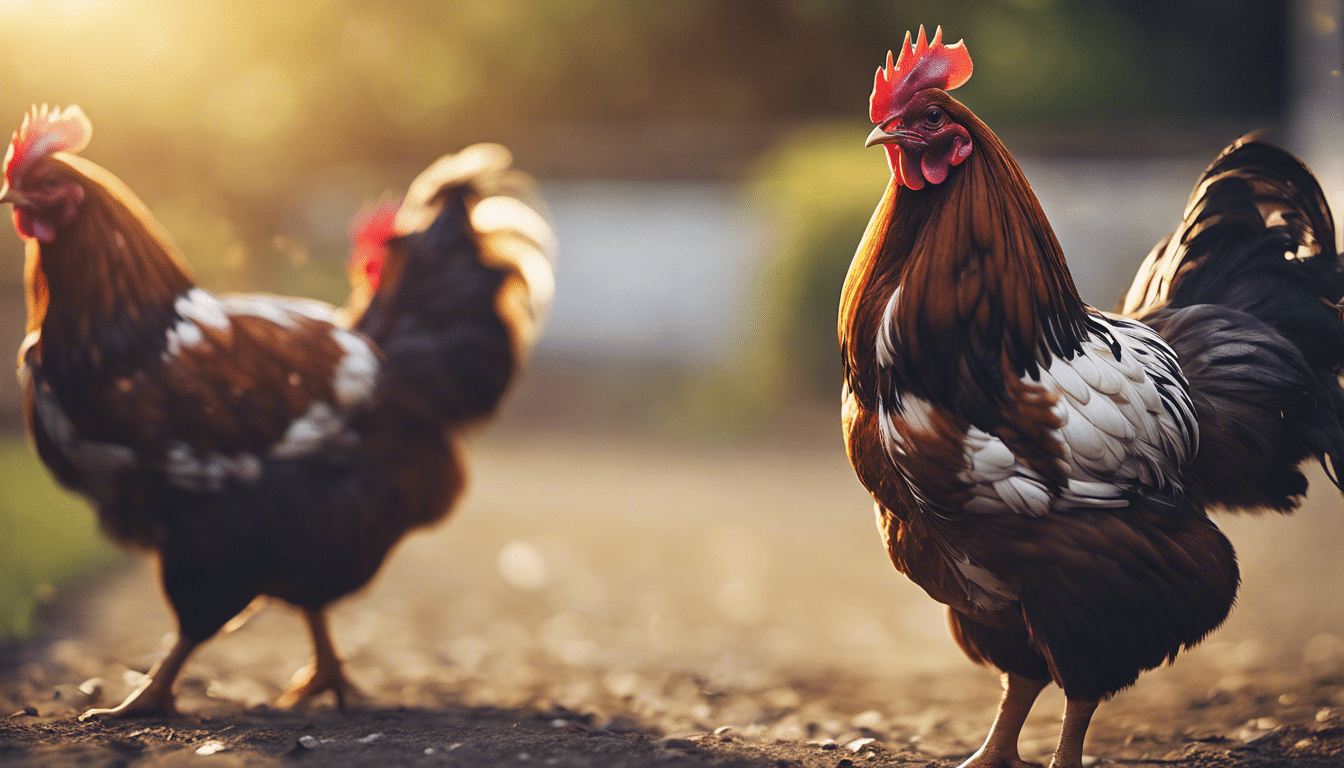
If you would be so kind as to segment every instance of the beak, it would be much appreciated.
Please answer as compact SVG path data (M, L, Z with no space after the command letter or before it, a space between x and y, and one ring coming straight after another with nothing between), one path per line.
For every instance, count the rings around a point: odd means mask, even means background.
M889 132L885 129L883 124L876 127L868 136L865 141L865 148L869 148L878 144L889 143L895 142L899 135L899 132Z
M31 201L16 190L7 184L0 191L0 203L10 203L16 206L20 206L31 205Z

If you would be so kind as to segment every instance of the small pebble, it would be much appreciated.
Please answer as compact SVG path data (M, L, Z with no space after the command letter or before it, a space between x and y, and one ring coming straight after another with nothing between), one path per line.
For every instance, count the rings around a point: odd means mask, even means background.
M827 739L819 743L819 748L824 751L835 750L838 746L834 739Z
M726 734L733 730L732 726L728 725L724 725L718 727L714 729L713 734L719 736L721 736Z
M447 747L447 751L453 751L459 749L464 745L460 742L455 742Z
M561 718L557 718L550 721L551 727L556 728L563 728L570 724L568 720Z
M432 755L436 753L436 749L432 747L428 747L423 750L423 754L428 755Z
M13 713L8 717L15 718L25 716L38 716L38 711L35 707L27 706L23 709Z
M307 749L315 749L319 744L318 739L310 735L305 735L298 738L298 744Z
M383 734L379 732L374 732L358 739L357 742L361 744L371 744L383 738Z
M222 742L215 740L208 740L195 750L195 754L205 756L216 754L226 750L227 748Z
M846 745L849 750L856 753L858 752L870 744L874 743L877 739L865 737L853 740Z
M1328 708L1319 709L1314 718L1318 722L1323 722L1331 717L1332 713L1332 709Z

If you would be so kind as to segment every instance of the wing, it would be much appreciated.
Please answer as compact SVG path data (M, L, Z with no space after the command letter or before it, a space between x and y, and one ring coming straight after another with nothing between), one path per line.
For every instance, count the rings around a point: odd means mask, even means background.
M996 423L976 423L950 409L888 387L878 400L878 425L889 456L928 510L951 519L969 514L1016 514L1039 516L1071 508L1123 508L1134 495L1174 497L1180 493L1180 474L1197 449L1198 429L1188 388L1174 353L1156 333L1136 321L1093 312L1080 354L1042 360L1035 375L1004 374L1007 396Z
M157 470L173 485L194 491L217 490L230 481L248 482L258 479L266 459L295 459L333 448L349 447L357 440L350 423L371 398L381 363L373 344L360 334L334 325L332 308L319 302L260 295L216 297L194 288L174 303L175 319L166 330L158 357L118 375L74 382L47 375L32 343L25 349L23 373L31 395L34 433L73 469L74 485L122 469Z

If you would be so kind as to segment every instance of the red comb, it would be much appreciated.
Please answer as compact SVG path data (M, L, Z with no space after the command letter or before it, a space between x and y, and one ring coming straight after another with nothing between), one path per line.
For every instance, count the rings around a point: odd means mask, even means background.
M373 290L377 289L386 255L386 243L398 234L395 228L395 219L400 206L400 200L384 200L374 206L367 207L354 217L350 226L350 235L352 242L350 265L351 272L361 271Z
M396 236L394 225L396 216L400 206L400 200L384 200L371 207L367 207L355 216L351 223L349 231L353 247L357 249L364 247L382 247L390 239Z
M72 104L64 109L50 109L44 104L40 108L34 105L26 114L20 127L14 134L5 158L5 178L9 183L34 161L58 151L79 152L87 146L91 138L92 126L89 120L78 106Z
M962 40L949 46L942 43L942 29L938 27L931 42L926 40L925 29L920 25L917 43L912 45L910 33L906 34L901 53L894 63L892 52L888 53L885 67L879 67L876 73L874 87L870 100L870 115L873 122L879 124L888 119L916 92L929 88L939 88L946 91L961 87L972 75L972 62Z

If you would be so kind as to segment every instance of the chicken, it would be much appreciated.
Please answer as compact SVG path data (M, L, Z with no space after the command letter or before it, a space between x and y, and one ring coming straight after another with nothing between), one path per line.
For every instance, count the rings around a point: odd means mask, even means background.
M1249 137L1230 146L1200 179L1180 227L1146 261L1120 315L1098 311L1081 301L1050 225L1021 170L992 131L946 92L967 82L973 68L964 44L944 45L940 28L929 42L922 28L914 45L907 34L899 59L877 70L867 145L884 147L893 176L854 256L842 291L838 327L844 370L842 418L849 461L875 500L879 528L894 566L949 609L951 634L970 660L1000 669L1005 693L988 739L964 766L1022 766L1016 740L1037 694L1054 681L1068 700L1053 766L1079 767L1086 730L1097 704L1201 640L1226 618L1240 583L1234 548L1207 516L1210 508L1292 510L1308 486L1297 466L1310 457L1337 468L1344 457L1344 396L1337 379L1344 362L1344 325L1335 306L1344 295L1344 281L1329 208L1312 174L1289 154Z
M480 144L439 160L415 179L399 208L382 210L361 228L350 270L355 289L351 306L339 310L318 301L263 295L212 295L194 284L179 253L139 199L109 172L76 154L88 144L92 126L78 107L56 110L30 110L9 149L0 201L13 203L16 228L25 243L28 334L18 355L28 426L39 457L62 483L92 500L105 531L120 544L156 552L165 593L178 622L177 641L141 687L114 709L90 710L84 717L173 713L173 682L191 652L260 595L278 598L300 609L311 631L316 656L279 703L288 707L332 690L342 708L351 689L328 631L324 607L366 584L405 532L443 519L465 483L457 434L494 412L535 338L552 294L552 233L505 148Z

